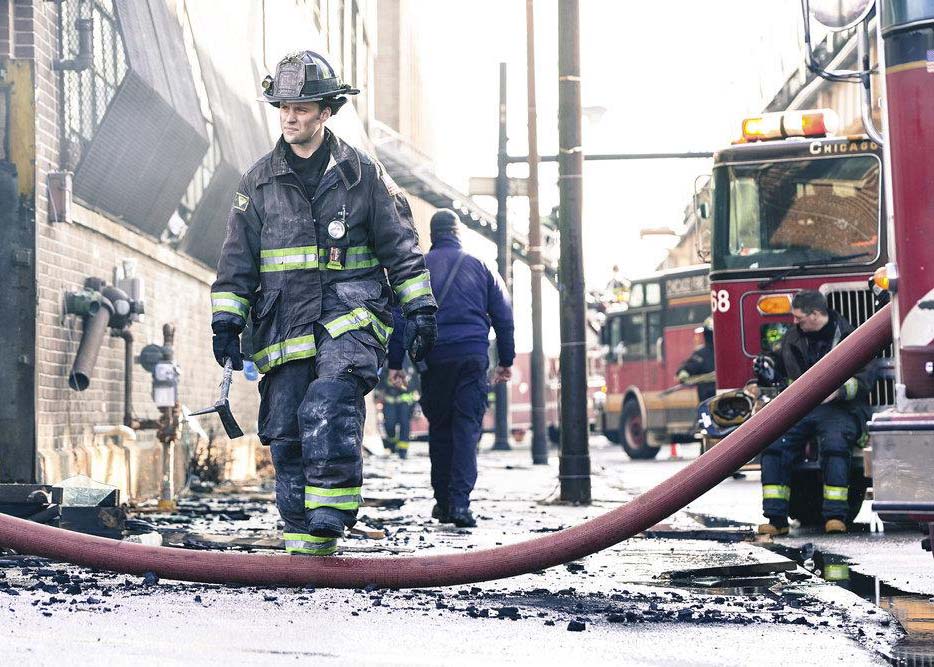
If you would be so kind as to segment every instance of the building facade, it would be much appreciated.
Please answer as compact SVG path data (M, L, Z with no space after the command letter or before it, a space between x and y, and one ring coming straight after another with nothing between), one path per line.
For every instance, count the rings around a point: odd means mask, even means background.
M261 80L285 53L307 47L323 51L348 82L364 90L329 125L351 142L365 147L374 112L373 76L376 53L376 2L363 0L222 3L193 0L0 0L0 104L4 105L0 173L0 245L13 251L0 257L0 268L11 280L0 304L10 325L0 329L5 355L0 402L0 481L54 482L78 473L121 487L132 497L152 495L160 485L162 452L153 429L126 427L159 417L151 395L154 380L134 359L146 343L162 344L165 323L175 327L174 354L180 370L179 402L191 410L213 404L220 374L211 350L209 293L229 207L242 171L271 147L279 132L275 111L256 101ZM102 285L132 287L144 313L134 317L123 338L105 335L83 391L76 390L72 366L91 319L74 306ZM226 454L225 474L245 478L255 473L257 385L238 373L231 395L234 411L248 436L228 444L215 418L202 418L185 442L212 437ZM181 446L175 479L182 481L189 452ZM134 373L126 374L128 354Z

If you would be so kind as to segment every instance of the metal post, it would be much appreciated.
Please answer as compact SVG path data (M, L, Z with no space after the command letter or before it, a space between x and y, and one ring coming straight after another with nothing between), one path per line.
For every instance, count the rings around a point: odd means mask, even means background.
M177 436L181 410L177 400L174 406L160 408L160 418L158 423L157 440L162 444L163 454L162 479L161 490L158 506L160 510L172 512L176 509L174 481L175 463L175 443ZM174 361L174 345L175 327L167 322L163 327L164 361Z
M542 277L543 273L541 229L539 206L537 123L535 74L534 22L533 0L526 0L527 33L527 75L529 176L528 174L529 240L528 253L531 276L532 332L531 377L532 431L532 464L548 464L548 443L546 431L545 381L542 318Z
M561 383L561 447L559 473L562 501L589 504L591 500L590 467L588 444L585 298L582 259L582 170L583 164L581 116L580 67L579 0L560 0L558 8L559 80L559 221L561 253L559 271L561 350L560 361Z
M497 163L498 169L496 184L497 210L497 257L498 271L511 294L511 235L508 221L507 206L509 187L507 171L507 142L506 111L507 107L506 70L506 63L500 63L499 136ZM492 450L511 450L509 440L509 388L507 383L495 385L495 437Z

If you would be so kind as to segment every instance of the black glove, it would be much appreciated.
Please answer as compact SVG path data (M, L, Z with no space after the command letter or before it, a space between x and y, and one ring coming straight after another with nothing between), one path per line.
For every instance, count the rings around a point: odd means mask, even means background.
M428 356L437 338L437 324L434 312L426 309L414 311L408 315L403 334L404 345L413 363L421 362Z
M753 360L753 371L758 382L764 386L772 386L776 380L776 370L774 361L769 355L760 354Z
M233 324L225 322L218 322L211 325L214 332L213 341L213 352L218 364L223 367L227 359L230 359L234 370L243 370L243 359L240 348L240 342L239 337L241 329Z

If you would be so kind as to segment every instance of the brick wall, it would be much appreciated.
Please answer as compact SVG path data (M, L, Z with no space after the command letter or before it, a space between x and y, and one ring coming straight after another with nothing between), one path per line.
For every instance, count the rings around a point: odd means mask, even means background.
M181 402L193 410L213 403L220 373L211 351L209 287L214 271L129 228L86 208L77 207L73 224L47 222L46 174L60 168L59 142L60 122L59 73L51 71L51 62L58 54L58 2L37 2L34 6L23 3L33 16L16 20L31 22L36 70L36 207L38 300L36 353L38 470L40 479L55 481L79 472L126 488L128 459L131 469L132 495L152 495L157 491L161 472L161 452L152 432L140 432L137 441L121 448L113 439L94 435L94 425L120 425L123 417L123 340L105 339L88 390L79 393L68 388L67 377L81 338L81 319L63 315L63 295L80 288L88 275L114 281L114 268L125 259L133 260L145 285L146 314L143 322L133 325L136 351L148 342L162 343L162 323L170 322L176 326L176 357L182 369ZM232 394L235 411L245 430L254 432L257 403L255 384L237 377ZM136 417L158 417L150 399L150 375L136 364L133 389ZM247 437L238 442L238 459L249 460L256 440ZM185 456L178 452L176 478L180 480ZM205 428L220 426L211 416L202 422ZM248 475L249 464L237 466Z

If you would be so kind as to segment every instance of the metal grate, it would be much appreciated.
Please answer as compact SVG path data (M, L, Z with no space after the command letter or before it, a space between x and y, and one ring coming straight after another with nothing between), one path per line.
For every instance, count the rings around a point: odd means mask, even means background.
M67 168L74 170L81 158L84 149L91 140L128 69L123 39L116 21L112 0L66 0L60 4L61 9L59 17L62 40L62 54L64 59L71 59L77 56L79 47L75 21L80 18L91 19L93 28L92 35L93 58L90 67L83 71L63 71L64 90L63 121L67 146L66 157Z
M874 298L870 289L831 289L826 295L829 307L846 318L856 328L870 318L876 311ZM870 403L874 406L884 406L893 405L895 400L894 389L894 380L890 377L879 377L870 393ZM888 360L893 359L893 346L889 345L877 355L877 359ZM888 361L879 362L882 376L891 375L885 371L892 367Z

